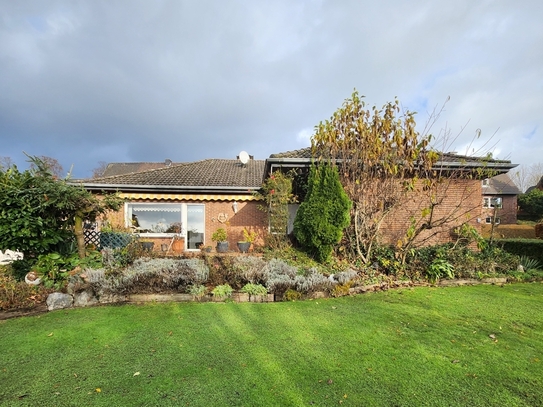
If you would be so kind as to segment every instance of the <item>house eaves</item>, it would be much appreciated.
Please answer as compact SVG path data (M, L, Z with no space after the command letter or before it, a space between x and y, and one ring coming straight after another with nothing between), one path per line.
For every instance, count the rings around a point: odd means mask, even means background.
M518 166L518 164L512 164L507 161L480 161L473 160L469 161L437 161L434 165L432 169L437 171L442 170L456 170L461 169L465 170L486 169L494 171L498 174L503 174ZM281 167L287 168L304 167L309 167L314 160L314 158L304 158L306 157L294 158L271 157L266 160L266 173L272 172L274 168Z
M123 192L151 192L174 193L207 193L211 192L221 194L219 193L230 194L251 194L261 187L218 186L190 186L168 185L141 185L119 184L84 183L82 186L89 191L110 191L114 192L118 191Z

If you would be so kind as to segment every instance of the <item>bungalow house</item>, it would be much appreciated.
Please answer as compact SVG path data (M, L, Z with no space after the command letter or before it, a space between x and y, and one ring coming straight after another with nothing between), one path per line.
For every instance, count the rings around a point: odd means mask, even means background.
M121 197L126 199L123 210L109 215L108 220L114 227L130 229L142 238L151 239L155 242L155 248L160 248L175 252L195 250L203 246L212 246L212 234L219 228L226 229L230 246L235 246L236 242L242 240L243 230L247 229L260 235L267 227L267 218L265 212L259 210L259 204L253 193L261 187L264 177L265 161L250 159L244 164L238 160L218 159L209 159L190 163L173 164L164 167L86 180L82 183L86 189L95 193L118 191ZM174 240L182 243L172 248Z
M304 178L313 160L310 147L272 155L266 160L250 159L244 164L237 160L211 159L189 163L173 164L169 166L93 179L83 182L85 188L98 194L104 191L119 191L122 197L127 199L123 211L110 215L109 220L116 225L129 228L143 237L152 239L156 242L155 247L170 247L174 237L179 236L182 244L176 251L197 250L201 245L212 246L211 236L218 228L226 228L231 249L240 240L244 229L256 232L262 237L268 228L267 214L259 209L260 204L254 194L261 186L266 176L276 171L296 170L299 180ZM445 218L447 213L455 213L436 230L432 231L432 239L427 243L436 243L450 240L452 230L461 223L469 222L480 232L483 214L481 204L482 189L481 180L476 171L485 168L502 175L515 166L508 161L480 159L452 154L442 154L434 168L445 173L471 175L452 177L444 187L444 196L436 210L436 214ZM412 193L383 227L383 241L393 243L404 235L412 214L421 211L425 204L424 199ZM293 203L289 209L291 216L287 232L291 232L298 205ZM294 182L294 193L303 200L303 186Z
M504 173L490 178L486 178L482 180L482 193L483 197L482 208L482 219L484 224L516 224L517 220L517 195L521 192L511 179L508 174Z

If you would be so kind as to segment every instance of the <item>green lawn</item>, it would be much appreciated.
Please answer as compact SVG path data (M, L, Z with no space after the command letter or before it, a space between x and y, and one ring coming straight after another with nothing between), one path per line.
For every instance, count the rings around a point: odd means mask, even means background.
M0 322L0 406L337 406L543 406L543 283L496 286L404 289L345 298L269 304L235 303L191 303L114 306L68 310Z

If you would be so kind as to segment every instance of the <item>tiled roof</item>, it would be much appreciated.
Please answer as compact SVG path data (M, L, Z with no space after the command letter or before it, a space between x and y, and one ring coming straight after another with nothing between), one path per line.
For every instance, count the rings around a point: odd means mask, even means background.
M112 185L151 186L192 187L215 187L259 188L263 181L265 161L261 160L250 160L246 165L242 165L238 160L216 159L208 159L191 163L173 164L168 167L93 179L83 183L87 186Z
M281 153L273 154L270 155L270 158L296 158L311 159L312 157L311 147L307 147L301 149L289 151Z
M460 155L453 153L440 153L440 158L436 166L457 167L478 167L487 166L491 168L497 168L501 171L506 171L517 166L506 160L491 159L484 157L480 157ZM309 163L313 157L310 146L306 148L269 155L269 161L277 163L286 162L304 162Z
M100 178L106 177L127 174L131 173L144 171L152 169L157 169L179 164L180 163L172 163L169 159L164 162L139 162L117 163L109 163Z
M482 191L483 195L516 195L521 194L521 192L511 179L508 174L501 174L494 177L488 179L488 184L486 185L483 184L483 189Z

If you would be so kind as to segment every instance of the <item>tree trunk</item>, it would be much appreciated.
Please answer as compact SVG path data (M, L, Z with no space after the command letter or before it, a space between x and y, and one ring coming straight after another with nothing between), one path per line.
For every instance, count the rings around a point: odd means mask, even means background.
M84 258L86 255L86 250L84 237L83 226L83 215L81 212L77 212L75 216L74 228L74 232L76 239L78 250L78 254L80 258Z

